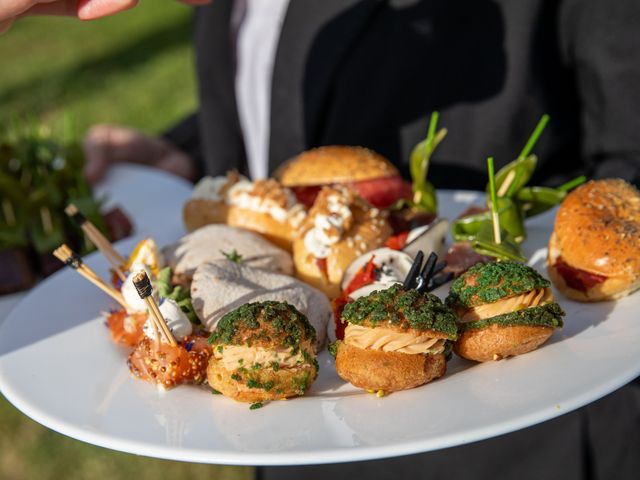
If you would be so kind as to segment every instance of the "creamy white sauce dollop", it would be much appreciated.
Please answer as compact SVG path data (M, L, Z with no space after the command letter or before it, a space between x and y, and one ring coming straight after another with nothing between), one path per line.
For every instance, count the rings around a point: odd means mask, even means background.
M192 333L193 329L192 325L188 318L173 299L164 299L158 307L163 316L169 328L178 343ZM148 318L145 322L143 329L144 335L155 341L156 339L156 332L152 319ZM166 340L161 333L161 340L166 343Z
M316 258L326 258L329 254L331 250L331 246L337 243L341 238L345 229L345 225L352 217L352 213L347 204L338 195L332 195L327 198L327 209L330 214L317 214L314 219L314 227L305 234L304 241L305 248Z

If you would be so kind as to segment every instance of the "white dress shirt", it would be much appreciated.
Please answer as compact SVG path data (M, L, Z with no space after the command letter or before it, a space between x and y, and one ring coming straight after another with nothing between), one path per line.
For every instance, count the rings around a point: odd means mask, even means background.
M239 8L245 9L237 35L236 46L236 65L235 88L239 118L243 134L250 176L253 180L267 178L268 174L268 161L270 126L271 89L274 64L278 42L289 0L242 0L234 3L235 15Z

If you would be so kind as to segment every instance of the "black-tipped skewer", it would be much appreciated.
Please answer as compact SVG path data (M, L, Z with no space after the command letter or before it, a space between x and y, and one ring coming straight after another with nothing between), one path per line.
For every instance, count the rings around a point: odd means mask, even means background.
M452 280L454 278L454 274L451 272L444 274L440 274L434 275L429 284L426 291L431 291L436 289Z
M447 266L446 262L437 262L438 258L437 254L431 253L423 266L424 253L420 250L416 256L412 265L403 283L404 290L416 289L419 292L426 292L431 291L445 284L453 278L453 273L442 274L442 272Z
M426 260L424 267L417 279L417 284L415 288L418 292L423 292L427 291L428 286L432 279L437 261L438 257L433 251Z
M417 278L419 274L422 267L422 263L424 256L423 252L420 250L417 254L409 271L403 283L403 288L406 290L410 290L416 286Z

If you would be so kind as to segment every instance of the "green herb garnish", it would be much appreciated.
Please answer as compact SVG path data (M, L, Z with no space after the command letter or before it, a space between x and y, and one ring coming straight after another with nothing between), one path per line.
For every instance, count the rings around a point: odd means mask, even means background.
M243 261L243 256L238 253L234 248L231 252L226 252L221 250L221 253L229 260L237 264L239 264Z
M200 324L200 320L199 320L191 302L190 292L186 290L180 285L173 286L171 282L172 275L172 271L170 267L164 267L158 274L156 281L156 287L160 296L163 298L173 299L192 324Z

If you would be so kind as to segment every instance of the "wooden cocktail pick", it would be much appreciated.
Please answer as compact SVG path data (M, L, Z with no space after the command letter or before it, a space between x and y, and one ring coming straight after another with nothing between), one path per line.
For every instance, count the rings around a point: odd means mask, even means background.
M101 233L99 229L84 216L72 202L65 209L65 213L82 229L89 239L107 259L118 276L124 281L126 277L123 271L126 261L114 248L107 238Z
M121 293L106 283L91 269L82 261L81 257L74 252L65 244L63 244L53 252L54 256L67 265L75 270L85 278L109 295L121 305L126 309L127 305Z
M141 299L145 301L149 309L150 317L154 323L156 330L156 334L160 331L171 346L177 346L178 344L169 328L152 295L152 286L149 278L143 269L134 275L133 279L133 283Z

